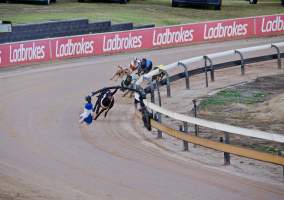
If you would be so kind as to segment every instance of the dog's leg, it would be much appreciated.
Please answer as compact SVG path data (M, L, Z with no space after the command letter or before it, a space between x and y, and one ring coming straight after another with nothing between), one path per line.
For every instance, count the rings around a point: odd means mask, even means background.
M124 97L128 94L129 94L130 91L129 90L125 92L122 96L123 97Z
M119 71L116 71L112 78L109 80L113 80L116 76L117 78L118 72Z
M134 94L134 92L132 90L130 93L130 98L133 98Z
M115 76L114 74L111 79L110 77L110 80L113 80Z
M110 105L107 109L105 113L104 112L104 117L106 117L108 112L109 112L109 110L113 107L114 103L114 98Z
M117 81L119 79L120 75L118 74L116 77L115 81Z
M122 79L124 76L123 72L121 72L118 77L117 80L120 79Z
M101 103L99 102L96 109L95 113L98 114L101 107ZM100 100L101 100L101 99L100 98Z
M95 121L106 109L107 108L102 108L100 112L97 113L94 119Z

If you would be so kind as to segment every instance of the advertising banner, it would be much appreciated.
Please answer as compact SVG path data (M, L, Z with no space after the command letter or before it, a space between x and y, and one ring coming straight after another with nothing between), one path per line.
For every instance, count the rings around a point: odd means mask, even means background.
M254 18L244 18L246 19L241 19L223 20L221 21L204 23L204 28L202 33L203 37L203 41L214 40L229 40L240 39L244 38L251 37L254 35Z
M46 61L97 55L105 55L114 53L139 51L139 50L187 45L193 43L242 39L252 37L267 36L284 33L284 15L274 15L272 16L263 16L247 18L233 19L182 25L125 31L108 33L95 34L67 37L55 38L7 44L0 45L0 67L27 64Z
M60 38L50 39L51 43L51 47L52 57L53 60L60 59L71 58L87 56L95 55L95 48L97 48L94 40L94 36L92 35L84 35L84 36L64 37Z
M256 24L256 32L255 32L257 36L266 36L279 34L283 34L284 32L284 15L276 15L274 16L265 16L257 17L255 18Z
M9 46L11 45L7 44L3 44L5 45L0 45L0 68L3 67L4 67L9 65Z
M37 62L49 61L51 59L50 55L49 40L47 39L45 40L39 40L24 42L22 42L7 44L0 46L0 51L1 51L0 55L1 59L0 66L19 65L32 63Z
M161 47L173 46L187 44L200 41L202 40L202 32L203 28L201 24L194 24L192 25L184 25L168 27L164 27L156 28L153 30L152 39L151 41L154 48Z
M95 51L97 55L103 54L107 54L121 52L127 52L136 51L142 49L148 49L152 48L152 46L151 42L153 29L151 28L149 29L136 30L121 32L113 33L109 33L94 35L95 39L97 45Z

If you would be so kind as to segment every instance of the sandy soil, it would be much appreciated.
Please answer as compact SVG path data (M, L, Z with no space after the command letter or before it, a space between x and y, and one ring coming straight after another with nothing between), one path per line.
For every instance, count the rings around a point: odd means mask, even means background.
M24 168L23 170L3 162L0 162L0 200L57 200L67 198L71 200L79 200L92 199L87 195L73 189L67 186L62 185L55 180L50 180L41 176L35 175L35 173L27 173Z
M284 74L276 74L278 75L259 77L255 80L248 83L236 86L230 88L231 90L238 91L244 102L246 97L253 96L253 94L263 94L264 96L260 98L254 97L254 99L260 102L251 103L245 103L237 102L239 103L227 102L222 105L212 105L205 108L200 108L198 112L199 117L215 121L233 125L248 128L281 134L284 134L284 113L283 109L284 97ZM231 143L264 151L272 152L277 154L284 150L284 144L251 138L241 137L237 135L230 135ZM214 131L210 134L207 129L201 130L202 136L213 139L218 140L222 134L218 134L218 132Z

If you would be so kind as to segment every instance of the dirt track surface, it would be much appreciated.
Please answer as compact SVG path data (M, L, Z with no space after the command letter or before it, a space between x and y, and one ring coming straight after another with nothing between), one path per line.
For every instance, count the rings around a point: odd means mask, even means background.
M64 199L68 200L79 199L191 199L283 199L284 193L284 184L277 185L261 182L225 173L181 158L159 148L139 134L140 129L133 123L134 110L129 102L120 99L107 118L98 120L90 127L78 125L78 117L83 103L83 97L91 91L114 83L108 81L114 71L117 64L124 64L136 57L148 56L157 64L167 64L183 58L218 51L279 41L283 41L283 37L220 43L162 50L132 54L89 58L66 61L49 65L34 66L12 70L4 70L0 72L0 199Z

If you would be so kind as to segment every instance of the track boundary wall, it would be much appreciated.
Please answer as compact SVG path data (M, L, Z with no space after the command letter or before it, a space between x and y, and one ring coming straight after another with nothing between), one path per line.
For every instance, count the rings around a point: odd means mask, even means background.
M35 40L20 42L0 44L0 68L4 67L24 65L58 60L70 58L76 58L88 56L104 55L125 52L132 52L149 49L155 49L200 43L215 42L227 40L234 40L257 37L280 35L284 33L284 14L278 14L276 15L262 16L214 21L196 23L162 27L158 27L135 30L95 34L90 34L74 36Z

